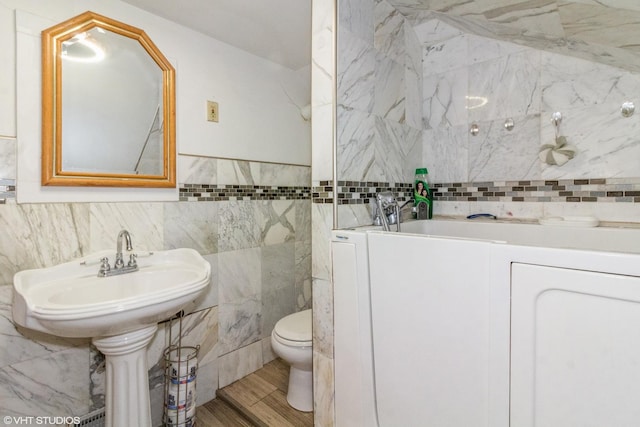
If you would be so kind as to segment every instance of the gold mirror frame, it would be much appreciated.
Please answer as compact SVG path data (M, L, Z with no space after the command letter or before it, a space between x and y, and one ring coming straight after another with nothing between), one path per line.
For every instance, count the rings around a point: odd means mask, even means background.
M118 187L176 187L175 110L175 71L172 66L143 30L89 11L47 29L42 32L42 179L42 186L95 186ZM140 44L162 71L163 133L162 141L163 151L163 175L150 175L71 171L63 171L62 154L63 99L62 86L62 43L81 33L88 31L96 27L110 31L116 34L136 40Z

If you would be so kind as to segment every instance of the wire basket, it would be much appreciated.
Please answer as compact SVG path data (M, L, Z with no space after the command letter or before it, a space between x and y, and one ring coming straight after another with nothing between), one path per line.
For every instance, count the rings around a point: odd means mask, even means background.
M195 427L196 397L196 384L198 365L198 358L199 346L181 346L182 328L182 315L179 319L180 323L178 341L178 345L171 345L164 350L165 374L164 413L163 420L165 427ZM171 327L169 343L173 342L171 336Z

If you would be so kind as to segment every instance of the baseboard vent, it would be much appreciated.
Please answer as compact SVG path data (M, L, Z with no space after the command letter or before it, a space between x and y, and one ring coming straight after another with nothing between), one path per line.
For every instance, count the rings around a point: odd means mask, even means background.
M76 424L69 424L69 427L105 427L105 412L104 408L98 410L84 416L80 418L80 422Z

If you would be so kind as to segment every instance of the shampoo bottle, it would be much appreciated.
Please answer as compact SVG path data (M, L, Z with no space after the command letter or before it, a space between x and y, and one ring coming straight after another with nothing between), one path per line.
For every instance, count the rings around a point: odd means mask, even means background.
M414 194L414 204L416 208L417 219L431 219L433 215L433 197L428 182L428 172L427 168L419 168L415 171Z

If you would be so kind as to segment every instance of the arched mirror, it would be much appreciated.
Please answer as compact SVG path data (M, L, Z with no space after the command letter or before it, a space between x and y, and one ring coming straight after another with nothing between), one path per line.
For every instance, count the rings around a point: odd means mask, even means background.
M175 91L174 68L142 30L91 12L87 12L42 31L43 103L42 185L78 186L175 187Z

